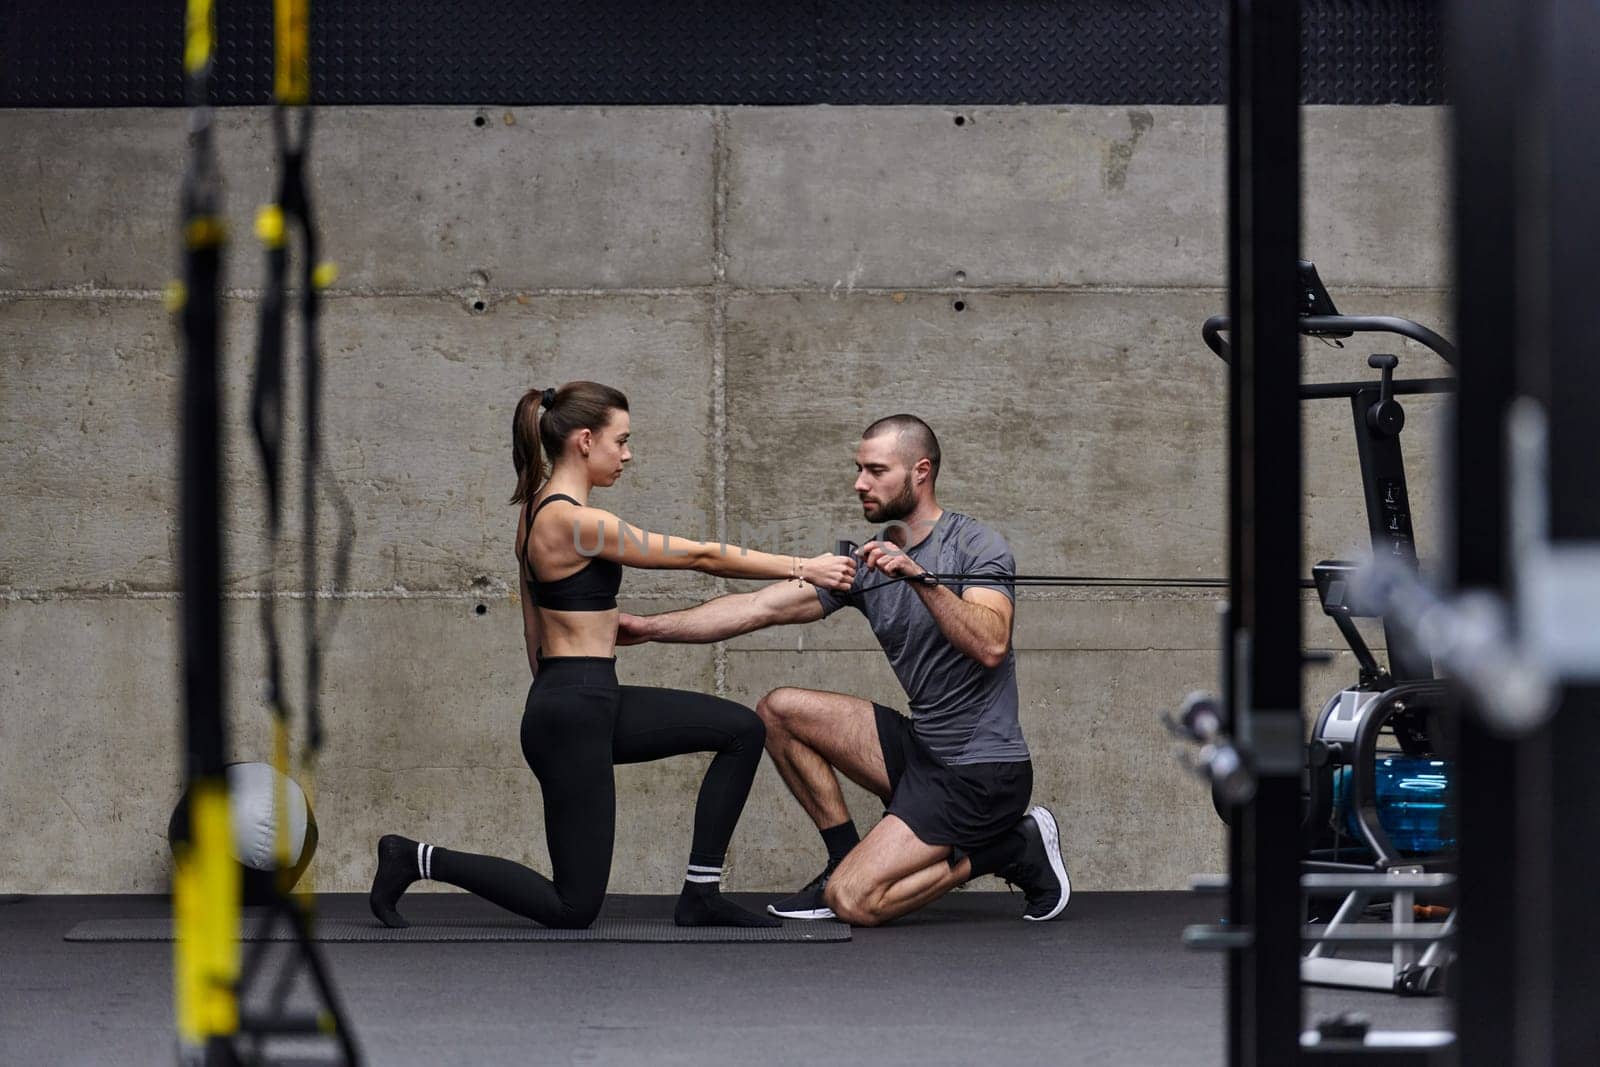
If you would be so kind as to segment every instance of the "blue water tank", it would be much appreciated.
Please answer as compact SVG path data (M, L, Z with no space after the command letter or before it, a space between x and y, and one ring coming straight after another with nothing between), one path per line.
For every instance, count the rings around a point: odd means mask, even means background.
M1453 785L1453 770L1450 761L1395 755L1378 757L1375 768L1376 797L1379 822L1397 850L1408 855L1430 854L1453 849L1456 843ZM1350 786L1350 767L1340 767L1334 777L1334 805L1349 835L1361 841Z

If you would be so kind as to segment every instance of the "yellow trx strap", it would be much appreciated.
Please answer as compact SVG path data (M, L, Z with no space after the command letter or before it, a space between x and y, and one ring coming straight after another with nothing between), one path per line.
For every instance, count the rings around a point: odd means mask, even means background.
M239 925L240 869L232 854L232 831L226 778L196 780L190 790L189 816L192 836L178 847L174 880L175 958L175 987L178 1033L183 1046L202 1048L213 1038L233 1036L239 1024L235 988L240 968Z
M275 7L276 41L275 98L281 104L295 106L308 105L310 97L309 0L277 0Z
M215 29L215 11L211 0L188 0L185 57L185 72L191 78L203 78L211 61L214 49Z

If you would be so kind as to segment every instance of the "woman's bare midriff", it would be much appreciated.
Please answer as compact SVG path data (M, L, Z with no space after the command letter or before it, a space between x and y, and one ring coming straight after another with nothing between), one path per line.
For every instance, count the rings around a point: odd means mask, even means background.
M604 611L562 611L538 608L540 644L543 655L547 657L572 656L611 657L614 653L619 611L615 609Z

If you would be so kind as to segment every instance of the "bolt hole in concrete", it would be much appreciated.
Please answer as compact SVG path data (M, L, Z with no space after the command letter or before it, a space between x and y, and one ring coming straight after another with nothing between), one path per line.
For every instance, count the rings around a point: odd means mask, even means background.
M476 127L483 127L487 125L487 118L483 115L478 115L474 118L473 122Z
M483 312L486 308L486 303L482 299L473 301L472 308L474 312Z
M474 607L475 614L482 616L488 613L488 609L486 605L487 604L479 603Z
M952 305L954 310L959 313L965 310L966 306L965 301L957 300Z
M954 118L954 124L959 127L965 125L967 121L966 117L963 115L956 115Z

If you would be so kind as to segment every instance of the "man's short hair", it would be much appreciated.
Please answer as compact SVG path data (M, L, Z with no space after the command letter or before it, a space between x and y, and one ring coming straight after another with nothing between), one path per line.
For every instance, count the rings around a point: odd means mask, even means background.
M867 427L862 434L863 440L894 432L898 439L898 449L910 466L923 457L928 458L931 466L930 484L936 483L941 463L941 450L936 436L928 424L918 417L908 414L897 414L879 419Z

